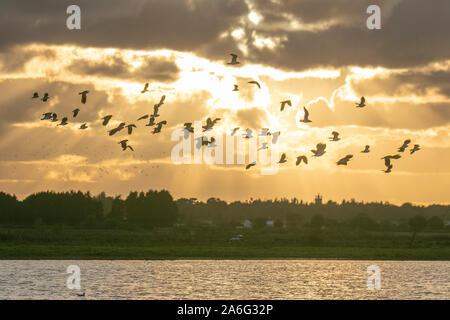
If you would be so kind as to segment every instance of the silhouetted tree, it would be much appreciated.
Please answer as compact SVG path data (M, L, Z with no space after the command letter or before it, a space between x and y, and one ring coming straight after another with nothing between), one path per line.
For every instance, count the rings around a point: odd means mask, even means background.
M427 224L427 220L422 216L421 215L417 215L409 219L409 223L410 229L413 233L410 244L410 247L412 247L413 242L418 232L420 232L424 230Z

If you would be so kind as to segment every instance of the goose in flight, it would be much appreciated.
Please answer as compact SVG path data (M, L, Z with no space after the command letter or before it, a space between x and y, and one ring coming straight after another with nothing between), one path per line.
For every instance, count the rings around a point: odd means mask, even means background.
M58 121L57 116L57 115L58 114L54 113L52 115L52 120L51 121L53 122L57 122Z
M259 136L269 136L272 134L270 133L268 128L262 128L261 130L261 134L260 132Z
M201 127L204 129L203 132L207 131L213 128L213 127L217 122L218 121L222 119L220 118L215 118L213 121L211 118L207 118L206 123L206 125Z
M192 123L188 122L189 123L184 123L184 138L187 139L188 139L190 133L194 133L194 128L192 127Z
M253 80L248 82L250 84L256 84L260 90L261 87L260 84L256 81Z
M133 130L133 128L137 128L135 124L130 124L125 127L128 129L128 134L131 135Z
M160 99L159 104L158 102L155 106L159 107L158 108L162 106L164 103L166 97L164 94Z
M353 155L349 154L350 155L347 155L343 158L337 161L337 165L347 165L348 161L350 161L351 158L353 158Z
M380 158L385 160L385 166L389 167L388 166L391 164L391 159L397 159L401 158L401 156L397 154L398 155L391 156L393 155L388 155Z
M309 113L307 109L306 108L305 106L304 109L304 115L303 119L301 119L298 121L306 123L311 122L312 122L309 118Z
M159 122L156 124L156 126L153 131L153 134L160 133L162 128L162 126L167 124L167 122L168 121L164 120Z
M81 130L87 129L88 128L87 123L83 123L79 128Z
M149 121L149 123L145 125L148 126L154 126L155 124L155 117L152 115L151 114Z
M131 146L127 144L128 140L125 140L127 139L121 141L117 144L120 144L122 148L123 152L124 151L128 148L132 151L134 151L134 150Z
M234 135L240 128L241 127L237 127L233 129L231 135L231 136L235 136Z
M411 155L415 152L420 150L420 146L417 144L416 143L412 149L410 149L410 153Z
M272 144L276 144L281 133L282 132L278 131L276 133L275 131L272 135Z
M145 84L144 88L141 92L142 94L146 92L148 92L149 83L148 82L146 83Z
M360 152L363 153L369 153L370 151L370 146L368 145L366 145L364 150Z
M149 117L148 113L147 115L144 115L137 119L137 121L143 120L149 118Z
M73 114L73 118L75 118L78 114L80 111L80 110L81 109L77 108L72 111Z
M366 100L364 96L362 97L361 98L359 103L356 103L356 107L361 108L366 106L365 101L366 103Z
M308 162L308 160L306 156L304 155L300 156L297 156L296 165L297 167L300 163L301 165L302 160L306 165Z
M322 156L325 152L326 154L325 148L326 150L326 144L320 143L319 142L316 146L316 150L311 150L311 151L314 155L316 157Z
M235 88L231 91L239 91L238 87L239 86L235 84L234 87Z
M216 139L213 137L212 136L210 142L209 140L207 144L209 144L209 148L213 148L217 146L216 143Z
M113 129L108 131L109 135L111 136L120 131L125 127L125 123L123 122L121 123L117 126L117 127Z
M89 92L89 90L84 90L86 91L79 92L79 95L81 95L81 103L85 104L87 99L87 95Z
M406 148L407 148L411 141L412 140L408 139L404 141L402 145L402 147L401 145L398 149L398 152L404 152Z
M288 106L292 106L291 100L287 100L279 102L281 103L280 111L283 111L285 107L286 103Z
M48 93L44 93L44 97L41 99L43 102L47 102L47 101L49 98L49 94Z
M279 164L287 162L287 158L285 153L284 152L281 156L279 161L278 162Z
M246 132L247 133L243 134L243 138L248 139L249 139L253 138L252 133L253 131L251 129L247 128L246 131Z
M268 149L268 143L267 142L263 142L262 145L258 150L263 150Z
M112 117L112 115L108 115L102 118L103 122L102 123L103 126L106 126Z
M38 92L34 92L32 98L33 99L39 98L39 96Z
M231 62L229 62L226 64L232 65L236 65L240 63L240 62L237 61L238 56L235 54L230 54L232 58Z
M67 117L63 117L60 123L60 124L57 125L59 126L64 126L68 124L68 119Z
M210 144L214 144L215 147L215 138L213 137L211 137L211 140L207 140L209 139L205 136L203 136L195 139L197 143L196 144L196 148L199 149L203 146L206 146Z
M246 165L246 170L247 170L256 165L256 161L253 162Z
M332 134L333 137L330 137L329 140L332 141L338 141L340 140L339 135L340 134L336 131L333 131Z
M53 114L52 112L50 112L42 114L43 118L40 119L42 120L49 120L51 119Z
M390 173L393 167L392 163L391 165L390 163L388 166L387 164L387 169L385 170L381 170L386 173Z
M158 113L159 107L156 103L154 106L154 111L152 115L154 117L159 117L160 115Z

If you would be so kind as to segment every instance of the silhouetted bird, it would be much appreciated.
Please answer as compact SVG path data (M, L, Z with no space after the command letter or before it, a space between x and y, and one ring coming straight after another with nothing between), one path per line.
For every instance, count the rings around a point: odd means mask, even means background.
M269 136L272 134L270 133L268 128L262 128L260 133L259 136Z
M307 109L306 108L305 106L304 109L304 115L303 119L300 119L300 122L309 123L307 122L312 122L309 118L309 113Z
M247 128L246 131L246 132L247 133L243 134L243 138L249 139L253 138L252 133L253 131L251 129Z
M159 117L160 115L158 113L159 107L156 103L154 106L154 111L152 115L154 117Z
M51 121L53 122L57 122L58 121L57 116L57 115L58 114L54 113L52 115L52 120Z
M338 141L340 140L339 135L339 133L335 131L333 131L332 134L333 137L330 137L329 140L332 141Z
M164 103L166 97L164 94L160 99L159 103L155 105L159 106L158 107L158 108L162 106Z
M81 103L85 104L87 99L87 95L89 92L90 91L86 90L78 93L80 94L78 95L81 95Z
M53 114L52 112L48 112L48 113L41 114L43 115L43 119L42 117L41 120L49 120L51 119Z
M148 90L149 85L148 81L147 83L145 83L144 89L140 92L143 93L144 93L148 91L147 88Z
M63 117L60 124L57 125L60 126L64 126L68 124L68 119L67 117Z
M278 131L276 133L275 131L272 135L272 144L276 144L281 133L282 132Z
M149 123L145 125L148 126L154 126L155 124L155 117L152 115L151 114L149 121Z
M402 147L401 145L398 149L398 152L404 152L405 150L408 146L411 141L412 140L408 139L404 141L402 145Z
M279 164L287 162L286 154L284 152L281 156L279 161L278 162Z
M234 135L240 128L241 127L238 127L234 128L231 134L231 136L235 136Z
M48 93L44 93L44 97L41 99L44 103L45 102L49 99L49 97Z
M292 106L291 100L284 100L286 101L281 101L281 104L280 111L283 111L285 107L286 103L288 106Z
M123 151L125 151L128 147L131 151L135 151L134 150L131 146L127 144L128 140L123 140L118 143L121 145Z
M415 144L411 150L410 148L410 154L414 154L413 153L420 150L420 146L417 144Z
M138 121L143 120L149 118L149 115L143 115L145 116L141 116L141 117L136 120Z
M222 119L218 118L215 118L213 121L211 118L207 118L206 123L206 125L204 126L202 126L204 132L209 130L213 128L213 127L216 123L218 121Z
M386 170L383 171L386 173L390 173L393 167L393 166L394 165L390 164L388 165Z
M39 98L39 96L38 92L34 92L32 98L33 99Z
M79 129L83 130L88 128L87 124L85 123L81 125Z
M356 103L356 107L357 107L361 108L366 106L365 101L366 103L366 99L363 97L362 96L359 103Z
M73 117L75 118L78 114L80 111L81 110L77 108L72 111L73 113Z
M257 150L263 150L268 149L268 143L264 142L263 141L262 146Z
M108 131L110 136L111 136L120 131L125 127L125 123L123 122L121 123L120 123L117 127L113 129Z
M153 134L160 133L163 125L167 124L167 121L165 120L162 121L156 124L156 128L154 128L153 133Z
M230 54L232 58L231 62L229 62L226 64L232 65L236 65L240 63L240 62L237 61L238 56L235 54Z
M250 81L247 83L251 84L255 84L259 87L257 88L261 88L260 84L256 81Z
M234 87L235 88L231 91L239 91L238 87L239 86L235 84Z
M130 124L126 126L128 130L128 134L131 135L133 130L133 128L137 128L135 124Z
M102 118L102 121L103 119L102 125L105 126L107 125L112 117L112 115L108 115Z
M364 150L360 152L363 153L369 153L370 151L370 146L368 145L366 145Z
M246 165L246 170L247 170L256 165L256 161L253 162Z
M307 157L304 155L300 156L299 156L295 159L297 159L296 162L296 166L297 166L303 161L306 165L308 162Z
M337 165L347 165L348 161L352 158L353 158L353 155L346 155L344 158L340 159L337 163Z
M314 155L316 157L322 156L325 152L326 154L325 148L326 150L326 144L320 143L319 142L316 146L316 150L311 150L311 151Z

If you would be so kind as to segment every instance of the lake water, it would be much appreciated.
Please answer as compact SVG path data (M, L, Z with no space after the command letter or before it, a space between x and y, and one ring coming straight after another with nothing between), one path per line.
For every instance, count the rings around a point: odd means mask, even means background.
M76 261L46 260L29 261L3 260L0 264L0 299L450 299L450 261L357 261L335 260L186 260L164 261L120 260L111 261L87 260ZM67 268L70 264L80 266L81 290L87 294L83 297L78 297L75 290L68 290L66 283L68 277ZM367 284L368 277L367 268L372 265L379 266L381 273L381 290L368 289Z

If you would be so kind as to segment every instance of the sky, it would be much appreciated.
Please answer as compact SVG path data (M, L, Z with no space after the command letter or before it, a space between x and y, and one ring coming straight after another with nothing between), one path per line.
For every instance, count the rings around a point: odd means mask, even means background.
M295 198L311 201L318 192L326 200L388 201L397 204L408 202L420 204L450 203L450 2L446 0L400 0L378 1L354 0L223 0L168 0L24 1L2 0L0 6L0 190L23 198L34 192L77 190L126 196L130 190L168 189L175 198L185 197L205 200L213 196L228 201L255 199ZM211 134L225 137L234 127L240 127L239 136L249 127L256 135L262 127L281 132L276 148L289 159L272 175L261 175L259 163L247 171L244 164L176 164L170 156L177 142L171 136L187 122L204 121L208 118L220 118ZM166 96L157 121L168 121L158 135L138 117L152 112L162 95ZM69 30L66 25L68 5L77 4L81 10L81 29ZM367 29L366 21L370 15L366 10L371 3L381 7L381 29ZM412 141L400 159L393 161L392 173L386 173L382 156L393 155L407 138ZM111 137L106 132L121 122L138 125L131 136L124 130ZM40 120L45 112L56 112L59 118L68 117L68 126ZM319 142L328 144L325 155L315 158L311 152ZM309 111L312 123L299 123L305 105ZM348 154L354 155L347 166L337 166L336 161ZM34 92L49 93L50 100L31 99ZM309 163L295 166L295 157L306 154ZM228 65L231 53L238 54L239 66ZM122 151L118 142L124 139L135 149ZM280 100L292 100L292 106L280 112ZM109 114L114 115L107 127L102 126L100 118ZM332 131L340 132L341 141L328 141ZM78 92L89 90L86 104L82 104ZM366 108L354 107L362 95L366 98ZM414 144L420 144L420 150L411 155L409 151ZM81 110L76 119L70 114L75 107ZM365 145L370 145L371 153L361 153ZM88 130L78 130L82 123L88 123ZM147 81L149 85L148 92L140 93ZM238 92L231 91L236 83L240 87ZM261 88L247 82L257 80Z

